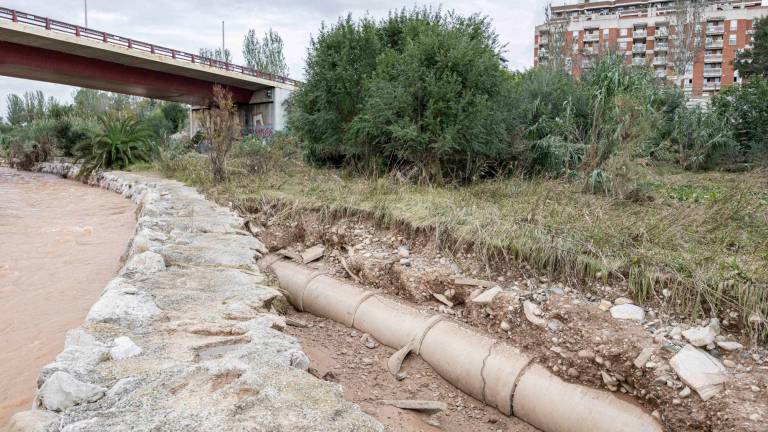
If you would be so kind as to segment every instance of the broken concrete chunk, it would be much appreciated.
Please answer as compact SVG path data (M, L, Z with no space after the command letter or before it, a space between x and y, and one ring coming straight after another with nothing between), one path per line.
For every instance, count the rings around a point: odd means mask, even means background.
M66 372L58 371L48 378L43 385L38 391L38 400L40 405L51 411L62 411L79 404L96 402L104 396L106 389L102 387L79 381Z
M726 369L721 362L707 353L688 344L670 359L669 363L684 383L689 386L698 393L702 400L706 401L724 389L723 385L728 379Z
M617 305L610 308L610 312L613 318L625 320L643 321L645 317L645 313L644 309L635 305L631 304L624 304L620 305Z
M538 316L542 314L539 306L529 301L524 301L523 306L524 313L526 318L532 323L538 326L543 327L547 325L547 321L544 319Z
M482 304L480 305L490 304L496 295L502 292L502 290L500 287L496 286L478 295L470 301L476 304Z
M693 345L699 347L708 345L713 343L717 335L713 328L709 326L705 327L698 327L692 328L682 332L683 337L687 340Z
M301 258L304 264L306 264L317 260L323 257L325 249L324 245L317 245L307 249L301 254Z
M462 285L477 286L489 288L494 286L494 283L490 281L476 279L472 278L462 277L456 277L453 282L458 285Z
M438 401L422 400L383 400L382 403L404 409L413 410L428 413L434 413L446 410L448 408L446 403Z
M277 250L276 254L292 260L298 262L302 262L302 258L301 255L295 252L289 250L283 249L282 249L278 251Z
M633 363L636 368L642 368L648 361L656 349L652 347L645 347L639 354L635 359Z
M453 302L452 302L446 298L443 294L436 293L432 293L433 297L445 305L449 307L453 307L454 306Z

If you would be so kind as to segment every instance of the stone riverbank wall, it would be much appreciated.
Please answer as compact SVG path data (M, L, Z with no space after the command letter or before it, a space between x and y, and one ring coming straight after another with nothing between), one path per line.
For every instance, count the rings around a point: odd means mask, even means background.
M264 277L255 263L266 251L262 243L244 229L244 221L230 210L211 203L193 189L177 182L121 172L107 172L91 178L90 183L119 193L137 203L137 226L124 257L124 265L90 310L84 323L68 333L63 351L40 372L34 409L15 414L7 428L8 432L52 431L75 432L132 431L384 431L379 423L342 398L341 386L317 379L306 372L310 362L295 339L281 332L286 322L277 312L288 304L280 292L263 284ZM63 161L38 165L38 170L74 179L78 169Z

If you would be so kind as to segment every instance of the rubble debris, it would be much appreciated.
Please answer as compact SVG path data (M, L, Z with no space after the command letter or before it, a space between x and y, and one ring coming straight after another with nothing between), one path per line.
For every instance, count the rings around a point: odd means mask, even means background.
M439 301L451 309L454 305L454 303L449 300L443 294L437 293L432 293L432 296Z
M625 320L642 321L645 319L645 313L644 309L638 306L631 304L624 304L620 305L617 305L610 308L610 312L613 318Z
M723 385L728 379L726 369L720 361L707 353L689 344L688 344L668 361L682 381L698 393L702 400L706 401L724 389Z
M650 359L656 348L650 347L645 347L639 354L635 359L633 363L636 368L643 368Z
M525 301L523 304L523 309L525 316L529 321L535 325L543 327L547 325L547 321L544 319L538 316L542 314L539 306L529 301Z
M383 404L394 406L398 408L428 413L437 413L446 410L448 407L446 403L438 401L422 400L382 400Z
M455 277L454 280L454 284L459 285L465 285L482 287L489 288L496 286L493 282L489 281L476 279L472 278L462 277Z
M497 294L502 292L502 288L497 286L483 292L475 297L471 300L473 303L483 305L490 304Z
M319 259L323 257L326 248L322 245L316 245L309 248L304 251L301 255L302 262L305 264L310 263Z

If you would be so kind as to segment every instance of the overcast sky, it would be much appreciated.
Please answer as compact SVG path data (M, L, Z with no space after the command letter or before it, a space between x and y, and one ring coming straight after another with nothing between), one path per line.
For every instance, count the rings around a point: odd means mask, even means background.
M270 0L136 0L126 1L104 0L88 0L88 19L90 28L189 52L196 52L201 47L216 47L221 45L221 20L225 21L225 44L233 54L236 63L243 64L242 41L247 30L252 27L260 35L271 26L285 41L285 54L292 78L303 79L306 51L311 35L316 33L322 22L331 23L350 12L355 18L368 14L374 17L386 17L388 10L417 5L427 5L466 14L479 13L491 17L503 43L507 43L507 56L511 69L523 69L532 66L534 26L544 19L543 9L548 0L477 0L430 2L412 0L364 2L348 0ZM77 24L84 24L83 0L1 0L1 6ZM27 90L40 90L61 100L70 100L73 87L4 77L0 77L0 116L5 117L7 94L22 93Z

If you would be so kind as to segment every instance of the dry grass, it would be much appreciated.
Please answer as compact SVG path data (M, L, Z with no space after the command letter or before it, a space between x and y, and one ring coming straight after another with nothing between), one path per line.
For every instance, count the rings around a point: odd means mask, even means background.
M633 179L633 189L642 189L643 201L583 193L581 184L567 181L511 178L462 187L433 187L402 184L390 178L375 179L346 176L340 171L314 169L292 161L261 168L266 175L246 174L248 163L241 159L232 162L234 173L226 184L213 185L204 158L191 157L164 166L165 174L197 186L222 202L230 202L249 212L269 205L291 211L312 209L330 217L363 216L387 225L434 237L444 248L469 247L492 265L520 259L542 272L576 281L602 280L629 286L638 301L661 300L663 290L668 290L667 304L693 318L721 312L736 311L751 334L767 336L765 321L758 323L754 319L768 316L768 173L696 173L647 169Z

